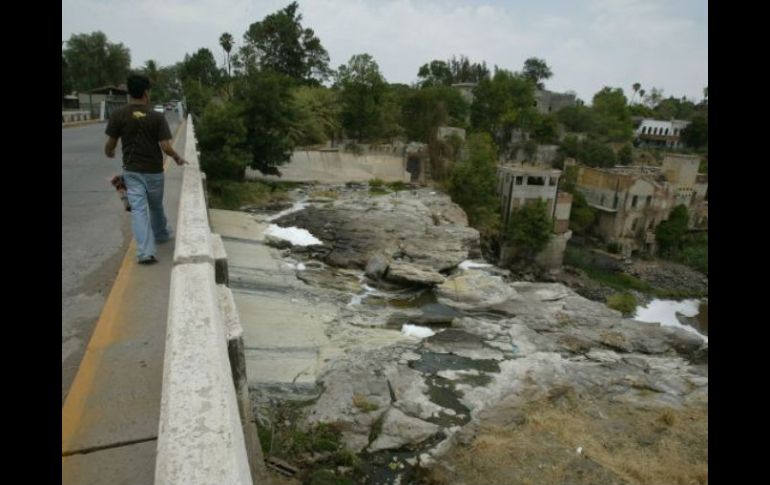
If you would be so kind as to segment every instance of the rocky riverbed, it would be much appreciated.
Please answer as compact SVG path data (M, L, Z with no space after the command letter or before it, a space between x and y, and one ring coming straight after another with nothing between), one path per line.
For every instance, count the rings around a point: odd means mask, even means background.
M629 319L559 283L513 281L508 272L479 260L478 232L468 227L466 215L442 193L427 188L373 196L364 188L323 188L336 196L313 200L311 188L294 194L305 202L298 209L269 221L280 227L305 229L317 242L305 246L268 239L296 269L299 289L336 311L326 313L324 332L328 342L314 392L293 396L291 390L251 389L262 430L291 426L303 435L331 426L339 442L324 452L288 447L276 453L306 468L294 478L310 483L707 483L708 341L694 332ZM291 403L296 412L288 420L282 412ZM339 453L343 450L356 456L340 462ZM323 468L324 482L310 470Z

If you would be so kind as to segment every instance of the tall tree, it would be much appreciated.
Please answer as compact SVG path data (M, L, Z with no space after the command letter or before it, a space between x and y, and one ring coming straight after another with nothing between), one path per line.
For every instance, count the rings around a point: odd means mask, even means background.
M90 34L73 34L67 42L67 46L63 51L63 55L68 67L72 82L73 88L79 91L85 91L106 85L118 85L124 83L130 70L130 51L121 43L110 43L104 33L98 31Z
M195 81L201 86L214 87L220 82L220 72L212 52L206 48L201 48L192 55L186 54L181 64L180 69L180 77L183 82Z
M382 125L382 104L387 88L385 80L379 70L379 66L369 54L357 54L352 56L346 65L342 65L338 68L335 86L340 92L342 125L349 134L354 134L358 140L374 137L380 133Z
M453 83L452 73L447 62L439 60L434 60L429 63L427 63L420 67L418 71L418 76L421 80L419 84L422 87L436 86L440 85L449 86Z
M637 82L632 85L632 88L634 92L634 96L632 99L632 103L634 98L635 98L641 87L641 84Z
M683 143L689 147L697 150L705 146L706 148L708 145L708 117L703 115L696 115L688 126L683 129L680 136Z
M297 121L291 129L291 138L296 144L302 146L321 144L337 136L341 127L339 121L339 103L336 92L323 86L300 86L292 91L294 107L298 113Z
M534 90L535 85L522 75L501 69L496 71L492 79L482 79L474 90L475 99L471 109L471 119L473 127L477 130L491 133L501 150L507 150L510 141L511 133L514 128L531 129L536 117Z
M615 88L605 87L594 95L592 103L592 109L595 114L595 132L601 140L609 142L622 142L629 141L633 135L633 130L630 113L627 103L627 99L623 93L622 88Z
M468 216L470 224L475 227L486 226L498 218L498 199L495 192L497 181L496 171L497 167L496 148L489 133L474 133L469 136L466 143L468 155L467 159L455 165L450 178L449 193L453 201L462 207Z
M292 82L287 76L269 69L249 69L236 85L233 102L239 109L246 131L245 145L250 155L250 167L266 174L280 174L277 167L289 160L294 146L291 131L296 124L299 117L292 98Z
M72 91L72 82L70 76L68 65L64 55L62 55L62 99Z
M439 85L450 86L455 83L476 83L485 78L489 77L489 72L485 62L479 63L473 63L466 57L462 55L458 59L455 55L449 61L434 60L421 66L418 72L418 77L422 80L418 83L422 87L437 86Z
M660 89L653 87L650 92L644 100L649 107L654 109L660 102L663 98L663 89Z
M545 201L538 199L533 203L529 203L515 210L511 215L505 233L505 238L515 246L520 256L531 259L546 246L552 235L553 229L553 221L548 213Z
M551 78L553 74L550 68L544 60L536 58L529 58L524 62L523 75L534 83L538 89L544 89L543 80Z
M143 70L150 80L152 84L156 84L158 82L159 74L159 70L156 61L152 60L147 60L143 69Z
M317 84L329 78L331 72L328 66L329 55L312 29L301 27L302 16L297 13L298 4L294 1L285 8L267 16L261 21L251 24L244 36L244 44L240 49L242 61L245 65L250 65L271 69L302 83Z
M686 206L682 205L677 205L671 212L667 220L660 223L656 230L656 239L659 245L660 251L663 255L673 255L679 252L682 247L688 228L689 216Z
M230 53L233 47L233 38L231 34L225 32L219 37L219 42L223 49L225 53L226 60L226 64L228 76L232 75L231 74Z

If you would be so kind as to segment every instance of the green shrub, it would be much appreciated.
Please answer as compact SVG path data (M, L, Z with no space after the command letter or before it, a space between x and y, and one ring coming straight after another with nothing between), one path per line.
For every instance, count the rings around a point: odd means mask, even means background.
M632 315L638 305L635 298L631 293L623 292L625 293L616 293L608 297L606 303L608 307L619 311L625 315Z

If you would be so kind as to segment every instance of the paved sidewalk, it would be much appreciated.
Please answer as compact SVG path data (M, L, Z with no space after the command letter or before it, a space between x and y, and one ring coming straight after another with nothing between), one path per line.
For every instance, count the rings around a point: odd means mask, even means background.
M62 485L129 485L152 484L154 479L155 453L159 417L170 275L173 263L174 241L158 246L158 264L147 266L137 265L135 261L135 244L132 240L105 304L62 410ZM164 203L170 224L175 228L183 170L167 159ZM174 143L176 151L183 153L186 131L184 122Z

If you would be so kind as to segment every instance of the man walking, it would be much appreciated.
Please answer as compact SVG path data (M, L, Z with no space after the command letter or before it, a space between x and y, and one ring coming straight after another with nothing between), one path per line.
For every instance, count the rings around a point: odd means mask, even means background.
M106 157L114 158L118 139L122 141L123 168L128 200L131 208L132 230L137 246L137 259L139 264L151 264L156 262L156 243L162 243L172 239L172 232L168 225L163 206L164 176L163 153L173 158L177 165L188 163L172 148L170 128L163 113L155 112L150 105L150 80L144 75L130 75L127 80L127 86L130 98L129 104L112 112L105 132L108 137L105 147Z

